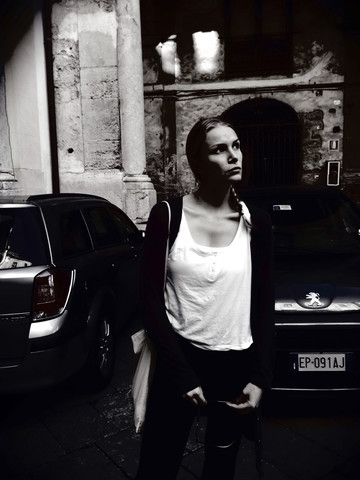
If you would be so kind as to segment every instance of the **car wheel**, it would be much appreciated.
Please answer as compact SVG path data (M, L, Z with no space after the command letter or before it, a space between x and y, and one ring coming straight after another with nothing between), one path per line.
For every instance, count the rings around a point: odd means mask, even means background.
M76 375L74 384L82 390L91 391L99 391L106 387L110 381L113 373L115 358L115 349L114 324L107 313L101 315L100 319L97 323L86 363Z

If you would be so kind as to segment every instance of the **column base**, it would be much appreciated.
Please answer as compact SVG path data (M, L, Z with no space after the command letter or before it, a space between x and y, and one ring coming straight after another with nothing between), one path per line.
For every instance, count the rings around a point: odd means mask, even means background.
M145 229L149 214L151 209L156 202L157 199L156 192L149 176L147 175L142 175L125 175L124 179L125 193L125 210L128 215L140 229Z

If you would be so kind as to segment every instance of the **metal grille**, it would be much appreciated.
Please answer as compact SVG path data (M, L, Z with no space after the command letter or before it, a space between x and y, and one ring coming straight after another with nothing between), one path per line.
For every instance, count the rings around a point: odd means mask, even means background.
M295 124L270 124L266 125L254 125L246 126L242 125L239 129L239 133L244 157L244 169L248 168L248 181L250 185L257 185L261 186L270 185L289 185L296 184L300 158L299 148L300 144L299 137L299 126Z

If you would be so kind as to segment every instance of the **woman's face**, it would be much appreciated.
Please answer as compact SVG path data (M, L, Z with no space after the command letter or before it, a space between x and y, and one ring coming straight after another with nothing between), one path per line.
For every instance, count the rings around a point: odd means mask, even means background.
M202 158L199 167L199 178L201 183L206 182L223 182L232 183L241 181L242 177L242 162L243 156L240 147L240 142L234 130L227 126L223 125L219 125L208 131L202 151Z

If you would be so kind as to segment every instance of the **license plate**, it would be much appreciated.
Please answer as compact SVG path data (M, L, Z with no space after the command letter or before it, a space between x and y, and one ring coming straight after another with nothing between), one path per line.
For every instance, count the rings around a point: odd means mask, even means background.
M301 372L318 372L322 371L341 372L347 371L346 360L346 353L299 353L297 354L292 354L291 356L292 366L293 370Z

